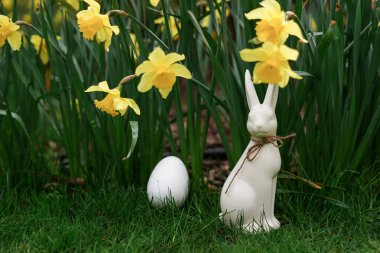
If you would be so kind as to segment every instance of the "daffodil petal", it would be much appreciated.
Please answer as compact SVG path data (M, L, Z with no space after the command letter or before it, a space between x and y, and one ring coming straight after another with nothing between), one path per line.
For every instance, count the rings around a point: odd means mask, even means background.
M107 81L102 81L104 82L101 82L97 85L90 86L87 90L84 91L86 92L105 92L109 93L110 91Z
M290 68L290 67L286 69L287 74L291 77L295 79L301 80L302 78L303 77L299 75L291 69Z
M108 53L109 52L109 48L111 44L112 39L112 35L110 36L108 36L105 42L105 49Z
M140 115L140 109L136 102L132 99L124 98L119 98L121 97L114 99L114 107L116 111L119 111L122 116L125 114L128 108L129 107L130 107L134 110L137 115Z
M157 64L161 64L161 63L163 60L165 56L165 54L163 50L159 47L158 47L156 48L155 48L153 52L149 55L148 59L154 64L156 65Z
M279 3L275 0L265 0L261 2L260 1L260 5L269 10L272 12L278 13L282 12L281 9L281 7Z
M4 15L0 15L0 26L4 26L2 27L9 26L7 25L11 22L10 18Z
M286 22L284 29L285 32L291 35L293 35L299 38L303 43L307 43L308 41L303 37L302 32L298 24L296 23L292 20Z
M79 8L79 1L77 0L66 0L66 2L76 10L80 9Z
M156 74L155 72L148 72L143 75L139 84L137 88L139 92L146 92L152 88L153 84L153 79L155 78Z
M92 86L90 86L87 90L86 88L85 92L108 92L95 85Z
M108 36L107 33L105 26L104 28L103 28L96 32L96 38L97 42L104 42L106 41Z
M42 39L40 36L36 35L32 35L30 40L32 44L33 44L36 51L38 52L40 50Z
M118 26L111 26L111 28L113 32L114 33L116 34L114 35L118 35L120 32L120 30Z
M131 99L127 99L130 107L131 107L138 116L139 114L140 116L141 112L139 107L135 101L136 100Z
M155 7L157 6L160 0L150 0L150 4Z
M154 24L163 24L165 21L164 17L159 17L161 18L158 18L154 20Z
M168 68L170 69L174 72L176 76L182 77L187 79L191 79L192 77L192 75L190 71L183 65L177 63L172 65Z
M267 9L263 8L258 8L253 10L248 13L245 14L245 17L250 20L263 19L269 19L270 17L270 15Z
M256 63L254 68L253 75L253 83L256 84L262 83L262 80L260 80L258 73L259 70L262 64L263 63Z
M15 24L16 23L10 22L9 25L9 29L12 31L16 31L20 29L20 26Z
M11 47L13 51L16 51L20 49L22 40L21 40L22 38L21 33L18 31L14 31L8 38L7 36L7 40Z
M173 89L171 88L167 89L159 89L159 91L163 99L166 99L171 91Z
M114 107L115 111L119 111L119 112L122 116L125 115L126 112L129 106L129 102L128 104L127 99L118 97L114 99Z
M210 15L208 15L204 17L201 21L201 26L206 28L209 27L210 23L211 23L210 20Z
M249 62L264 61L268 58L266 51L262 48L258 48L256 49L244 49L240 51L240 57L241 57L243 61Z
M145 61L137 67L136 70L135 74L138 76L142 74L142 73L154 71L155 67L150 61Z
M98 86L103 89L109 91L110 89L109 90L109 86L107 82L108 81L103 81L99 83Z
M182 53L182 55L175 53L169 53L169 54L165 56L164 60L163 60L165 65L168 66L169 66L176 62L181 61L185 59L185 57Z
M299 55L299 52L296 50L288 47L284 45L281 45L280 47L280 51L282 55L287 60L291 60L296 61Z
M285 70L283 73L283 77L281 82L278 83L278 85L282 88L286 87L289 81L289 75Z
M91 10L92 10L97 13L100 13L100 4L94 0L83 0L90 6Z

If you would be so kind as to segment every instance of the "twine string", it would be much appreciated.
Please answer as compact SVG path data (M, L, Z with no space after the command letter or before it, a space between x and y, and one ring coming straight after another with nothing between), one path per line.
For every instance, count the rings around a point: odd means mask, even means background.
M233 177L228 186L225 192L226 195L228 192L233 182L243 167L244 164L246 160L251 161L253 161L257 156L261 150L264 145L270 143L274 146L278 148L282 146L285 140L292 138L293 138L297 135L294 133L291 134L286 136L267 136L259 139L257 138L253 138L252 136L251 140L255 143L248 150L248 151L241 165Z

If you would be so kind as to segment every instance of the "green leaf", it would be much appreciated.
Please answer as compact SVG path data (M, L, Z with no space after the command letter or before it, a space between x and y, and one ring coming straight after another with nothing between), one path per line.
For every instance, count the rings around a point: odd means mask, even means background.
M136 121L131 121L129 122L131 129L131 138L132 136L130 148L128 153L126 157L123 158L123 160L129 159L134 150L138 139L138 131L139 127L138 126L138 122Z
M4 110L0 110L0 116L6 116L10 115L11 117L12 118L16 120L24 131L24 132L28 139L31 144L31 139L27 129L24 122L21 117L17 114L13 112L11 112Z

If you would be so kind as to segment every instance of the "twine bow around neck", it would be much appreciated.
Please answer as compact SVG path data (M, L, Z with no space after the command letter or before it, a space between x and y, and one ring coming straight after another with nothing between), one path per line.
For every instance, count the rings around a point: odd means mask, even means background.
M225 192L226 195L234 180L241 170L246 160L251 161L253 161L257 156L261 150L264 145L267 144L271 143L272 145L276 147L280 147L282 146L284 141L291 138L293 138L297 135L294 133L291 134L286 136L268 136L261 138L253 138L252 136L251 140L255 143L249 149L243 162L239 168L230 182Z

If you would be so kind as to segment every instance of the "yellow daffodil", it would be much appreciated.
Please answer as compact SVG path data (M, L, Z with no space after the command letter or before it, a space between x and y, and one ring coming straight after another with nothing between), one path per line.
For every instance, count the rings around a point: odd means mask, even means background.
M145 92L149 90L154 86L159 89L159 91L164 99L166 99L171 90L175 83L177 76L185 78L189 80L192 76L189 70L184 66L176 62L186 59L184 55L180 55L176 53L170 53L166 55L162 49L158 47L149 55L149 60L145 61L137 67L136 72L136 76L143 75L137 89L141 92Z
M42 38L38 35L32 35L30 40L33 45L35 49L39 54L41 60L44 65L46 65L49 61L48 53L46 44L45 39Z
M132 42L136 50L137 56L135 53L132 48L133 47L130 47L133 52L134 57L135 61L138 57L140 53L140 51L139 44L138 44L136 39L136 35L132 33L128 34L130 35Z
M240 55L243 60L247 62L257 62L254 69L253 76L253 83L266 83L277 84L281 87L285 87L288 83L290 77L297 79L301 79L303 78L291 70L288 60L297 60L299 54L297 50L292 49L284 45L278 45L268 42L264 43L262 47L254 49L245 49L240 51Z
M28 14L24 14L22 17L22 20L25 21L25 22L30 24L31 22L32 24L32 16L31 15L27 13Z
M157 6L160 1L161 0L150 0L150 4L155 7Z
M41 0L34 0L34 10L37 10L35 11L39 10Z
M209 14L202 19L201 24L202 27L209 27L211 24L211 14ZM218 24L222 23L221 22L221 18L220 13L219 11L215 9L215 17L217 21ZM230 12L229 8L226 8L226 17L228 17L230 16ZM208 12L210 12L210 8L208 5L206 8L207 13ZM217 0L217 4L219 5L221 4L221 0Z
M80 5L79 7L79 1L77 0L66 0L66 2L76 10L79 10Z
M178 25L179 29L181 26L179 22L177 25L175 18L172 16L170 16L169 19L169 26L171 33L173 39L176 40L179 38L179 32L177 26ZM155 19L154 23L156 24L160 24L161 26L161 32L163 32L165 28L165 21L164 17L160 17L160 18Z
M318 28L316 20L312 17L311 18L311 29L313 32L317 32Z
M7 11L8 12L12 11L13 9L13 0L2 0L1 2L3 9Z
M94 102L96 107L101 110L111 115L111 116L124 115L129 107L131 107L137 115L140 115L140 108L133 99L125 98L121 97L119 88L110 89L107 82L103 81L97 85L94 85L88 88L85 92L103 92L108 93L104 99L100 101L96 100Z
M77 13L78 22L79 28L82 33L84 38L89 40L93 40L95 35L98 43L105 42L105 49L108 53L109 47L111 43L113 32L117 35L119 34L119 30L118 26L111 26L108 14L100 14L100 4L93 0L84 0L89 6L87 10L84 10Z
M293 35L299 38L303 42L308 42L303 37L301 30L297 23L292 20L286 21L286 14L282 11L279 3L275 0L264 0L259 4L264 7L255 9L245 15L247 19L252 20L260 20L257 24L255 29L258 39L262 42L270 42L274 44L281 44L285 42L289 35Z
M20 26L13 23L11 19L9 17L2 15L0 15L0 48L4 46L6 40L7 40L13 51L18 50L20 49L21 45L21 32L19 31L20 27Z

